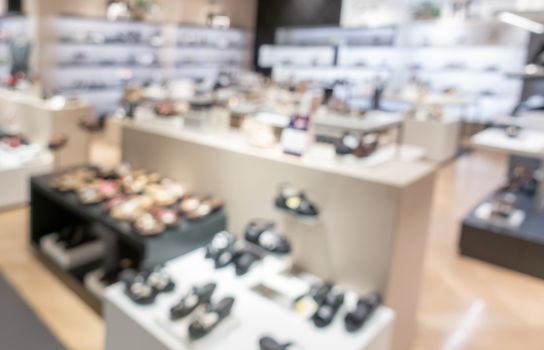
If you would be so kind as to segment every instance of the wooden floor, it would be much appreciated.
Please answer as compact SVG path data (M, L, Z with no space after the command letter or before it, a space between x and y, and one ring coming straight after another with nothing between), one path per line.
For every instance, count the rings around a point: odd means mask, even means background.
M471 154L444 166L439 172L436 185L430 240L428 246L418 321L418 332L413 348L418 350L441 349L510 349L539 350L544 349L544 280L540 280L509 271L471 259L459 257L457 253L459 222L464 214L503 180L505 169L505 160L480 154ZM104 328L102 320L66 288L33 257L26 245L28 211L24 208L0 213L0 267L8 279L65 345L70 349L92 350L103 348Z

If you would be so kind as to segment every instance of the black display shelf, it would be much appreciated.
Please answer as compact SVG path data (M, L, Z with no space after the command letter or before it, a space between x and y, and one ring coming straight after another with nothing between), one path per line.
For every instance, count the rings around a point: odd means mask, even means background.
M462 226L460 244L460 254L481 260L513 270L544 279L544 214L536 210L534 196L518 193L516 207L524 211L526 216L522 224L516 228L492 222L478 218L475 213L477 207L468 214L463 221ZM491 194L479 204L492 201L495 194Z
M227 220L225 213L221 210L201 220L192 222L185 220L178 226L167 230L158 236L152 237L141 236L135 231L130 223L114 219L99 205L84 205L80 203L75 193L62 193L50 187L50 183L54 177L61 173L32 177L30 184L30 243L41 260L71 288L91 306L100 313L100 301L83 287L83 277L89 272L101 267L108 275L117 275L122 261L127 259L133 262L134 267L147 266L163 263L176 257L186 254L207 244L215 234L226 228ZM40 250L40 239L46 235L56 232L67 225L88 225L96 235L106 243L106 254L103 261L94 262L72 270L64 270Z

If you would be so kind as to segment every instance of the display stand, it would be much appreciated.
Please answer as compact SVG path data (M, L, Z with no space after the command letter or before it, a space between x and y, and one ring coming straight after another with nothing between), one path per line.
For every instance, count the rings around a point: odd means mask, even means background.
M521 193L516 194L517 200L515 204L517 211L525 214L520 222L516 224L509 222L485 219L480 213L485 205L492 202L494 195L487 197L472 210L465 218L462 225L460 244L460 254L475 258L538 277L544 278L544 269L541 262L544 251L544 218L542 214L542 180L540 178L536 195L529 195ZM472 145L478 149L538 159L544 159L544 132L523 130L519 137L513 138L508 137L504 130L492 128L481 132L472 138Z
M407 119L404 123L404 143L421 147L425 149L428 159L438 162L444 162L453 158L458 154L460 137L461 123L459 118L445 117L439 120L419 119Z
M16 128L29 139L45 147L49 144L51 137L57 134L64 134L68 136L68 141L65 147L55 153L55 167L65 167L84 164L88 162L90 139L90 135L79 126L80 120L91 118L93 109L87 104L77 103L76 105L57 108L54 104L31 95L20 92L0 89L0 122L8 124Z
M28 181L31 176L51 172L53 165L53 157L48 151L42 151L35 155L32 159L28 159L14 164L6 164L8 159L0 159L0 209L8 208L21 205L28 202L29 196ZM7 156L1 150L0 152L0 158Z
M353 306L353 300L346 301L347 306L341 308L334 322L328 327L321 329L315 327L311 321L298 314L287 305L280 304L259 294L253 287L261 285L270 285L274 279L290 278L282 277L289 265L274 257L268 256L243 277L236 277L231 266L217 271L213 267L213 262L204 259L204 250L200 249L186 256L175 259L167 264L166 270L177 283L175 291L158 297L152 306L140 306L132 302L124 293L124 285L119 283L106 290L106 350L123 349L162 349L179 350L200 349L204 350L235 349L258 349L258 338L267 335L294 342L306 349L385 350L390 348L394 316L393 311L386 307L379 307L362 328L354 333L348 333L344 328L342 316ZM229 295L236 299L231 316L224 323L203 339L196 341L191 341L186 334L189 317L185 320L173 322L168 319L169 310L192 285L200 285L214 281L217 285L213 300ZM303 294L307 289L301 288Z
M99 269L110 274L114 273L120 269L122 259L130 259L136 267L143 264L150 265L163 263L173 258L187 253L206 244L216 233L224 229L226 225L226 216L222 210L200 221L194 222L184 222L179 226L167 230L157 237L145 237L136 233L130 223L116 220L103 210L100 205L81 205L75 193L61 193L51 188L49 184L56 174L52 174L31 178L31 205L30 209L31 217L31 243L39 257L46 261L48 266L65 280L69 280L68 284L92 306L99 310L100 303L98 299L82 287L85 275L90 272ZM94 261L74 269L63 269L57 261L45 254L40 243L43 238L70 224L83 224L90 225L97 236L105 242L105 253L103 261Z
M251 147L240 133L213 134L181 128L171 128L127 122L123 126L122 150L124 159L135 166L157 171L174 179L183 179L186 186L196 191L208 190L224 198L228 204L229 230L235 233L242 233L248 221L257 217L264 217L278 222L289 236L296 234L298 248L295 263L305 270L323 278L329 278L362 293L376 290L383 294L387 305L395 310L398 321L394 338L396 349L406 349L415 331L415 317L425 249L434 181L434 168L431 164L395 156L395 152L382 161L373 164L368 161L336 157L332 146L313 146L302 158L286 155L279 148L263 149ZM321 215L311 222L290 216L291 225L284 224L285 214L274 208L273 202L279 185L287 182L304 190L320 209Z

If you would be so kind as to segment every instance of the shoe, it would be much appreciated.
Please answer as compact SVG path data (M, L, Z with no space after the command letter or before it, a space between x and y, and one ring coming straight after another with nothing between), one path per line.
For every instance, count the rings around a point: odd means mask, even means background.
M261 220L252 220L246 229L245 236L246 241L256 245L268 252L278 254L288 254L291 250L290 243L280 232L275 229L274 223Z
M300 216L309 217L315 217L319 215L319 211L315 205L307 199L305 193L291 186L287 185L281 187L278 195L275 201L275 204L277 208L286 210L292 213Z
M134 223L134 227L139 234L143 236L156 236L160 234L166 230L166 225L159 219L150 213L145 212L136 219Z
M353 150L353 155L359 158L364 158L369 156L374 153L377 149L379 144L379 135L374 133L368 134L362 137L360 141L359 146Z
M335 146L335 150L336 154L341 156L346 155L353 154L353 152L360 144L360 140L358 134L354 132L346 132L340 140Z
M71 249L90 242L97 240L97 239L86 227L78 226L67 226L58 231L57 242L62 244L65 249Z
M204 313L200 315L189 325L188 331L191 339L199 339L205 336L211 332L226 318L230 315L235 301L235 299L231 297L227 297L214 304L208 304Z
M320 306L324 304L327 296L333 288L332 284L328 283L320 283L312 286L309 291L305 294L299 297L295 300L294 307L296 312L306 317L312 317L316 312Z
M290 350L301 349L297 345L291 342L290 342L283 344L280 343L271 337L267 336L265 336L259 339L259 346L260 350Z
M121 281L125 284L125 292L128 297L134 302L141 305L147 305L153 303L157 295L157 293L154 288L146 283L146 279L144 275L132 269L127 269L122 271L120 277Z
M234 235L226 231L222 231L214 236L212 240L206 247L206 251L205 258L210 259L215 259L224 251L228 249L233 246L236 241Z
M261 260L261 257L257 254L251 251L247 250L241 250L236 252L234 257L233 262L235 266L235 271L237 276L242 276L246 274L255 263Z
M165 272L162 265L158 265L145 272L146 274L146 283L154 289L158 293L165 293L174 290L176 284L172 280L170 276Z
M209 283L199 287L193 287L191 291L180 300L180 302L173 306L170 310L170 320L177 320L185 317L192 313L198 306L209 303L212 296L216 288L216 283Z
M348 313L345 317L344 321L346 330L349 332L354 332L360 329L367 321L373 313L378 307L381 303L381 296L377 293L372 293L364 298L358 300L355 310Z
M234 262L237 255L237 249L233 246L230 247L220 252L214 259L214 263L215 269L220 269L225 267Z
M331 324L335 317L339 309L344 302L344 294L339 291L335 288L332 288L329 293L328 293L324 302L317 310L315 314L311 317L316 327L321 328L325 327Z

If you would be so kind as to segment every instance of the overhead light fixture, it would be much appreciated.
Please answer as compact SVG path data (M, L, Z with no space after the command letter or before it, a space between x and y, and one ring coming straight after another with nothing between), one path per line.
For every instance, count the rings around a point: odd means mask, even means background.
M536 34L544 34L544 12L502 12L498 14L498 19L503 22L526 30Z

